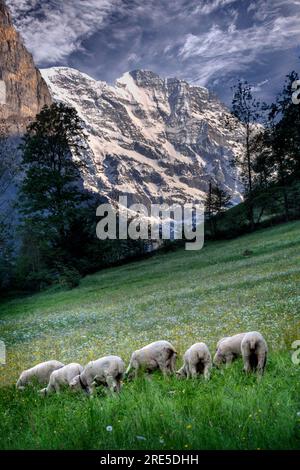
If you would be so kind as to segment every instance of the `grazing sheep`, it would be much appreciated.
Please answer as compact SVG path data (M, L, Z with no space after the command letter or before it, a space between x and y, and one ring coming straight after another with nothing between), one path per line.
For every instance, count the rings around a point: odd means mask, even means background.
M17 389L22 390L24 389L26 385L32 384L35 381L42 385L47 385L51 376L52 372L63 367L65 365L58 361L53 360L41 363L30 369L23 371L20 376L16 384Z
M212 362L211 355L208 348L206 344L202 342L193 345L185 352L184 357L184 365L177 372L177 376L180 377L195 378L202 374L207 381L210 377L210 370L212 366Z
M220 340L217 344L217 348L216 353L213 360L214 364L218 367L223 363L224 363L228 366L236 359L242 355L241 350L241 343L247 333L241 333L230 337L225 337Z
M139 370L142 369L147 372L151 372L159 368L164 375L175 373L175 369L176 361L177 354L172 344L167 341L158 341L150 344L134 352L131 357L130 363L126 372L126 376L130 376L133 374L137 377Z
M77 376L83 372L83 368L80 364L76 363L71 363L63 367L52 372L50 378L49 383L47 387L40 391L40 394L47 395L53 392L59 393L61 387L65 386L70 385L71 381Z
M107 386L112 392L119 392L121 388L121 381L123 378L125 370L125 365L123 361L120 357L111 355L111 356L104 357L97 360L89 362L81 373L74 378L70 383L70 387L74 390L82 390L91 395L93 394L97 385Z
M247 374L252 371L256 371L262 375L264 371L266 365L268 349L267 344L263 336L259 332L253 331L255 332L249 332L245 335L241 344L241 348L244 364L244 370Z

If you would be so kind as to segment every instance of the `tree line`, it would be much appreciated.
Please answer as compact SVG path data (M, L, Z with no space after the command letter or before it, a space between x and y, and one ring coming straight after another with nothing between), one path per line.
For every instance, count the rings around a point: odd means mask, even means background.
M225 210L231 205L230 197L226 191L210 183L206 201L206 218L209 222L209 233L211 237L233 236L246 231L252 231L263 224L271 224L277 221L287 221L300 217L300 106L293 103L292 98L294 91L293 85L298 79L298 75L295 71L287 76L282 90L278 95L275 102L271 104L262 103L254 98L251 85L246 81L239 81L233 88L233 96L231 116L227 119L226 126L231 130L238 129L241 122L244 130L242 136L243 152L233 158L231 164L236 168L239 180L241 184L244 202L224 214Z

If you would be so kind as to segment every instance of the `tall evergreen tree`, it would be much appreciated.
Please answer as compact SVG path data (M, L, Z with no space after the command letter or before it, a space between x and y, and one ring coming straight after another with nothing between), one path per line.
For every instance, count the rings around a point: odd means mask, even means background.
M239 168L242 181L244 188L244 192L247 200L250 224L252 229L254 229L254 211L252 199L252 193L254 186L253 176L254 150L253 142L257 133L257 125L260 115L260 104L253 98L251 85L249 85L247 81L240 81L233 88L232 114L235 118L244 125L244 150L243 154L236 158L234 162Z
M293 103L292 99L294 91L293 84L300 78L296 72L292 72L286 77L286 81L282 91L279 95L276 103L271 106L270 115L270 120L276 122L274 146L278 154L277 159L278 171L281 172L281 178L288 178L289 180L295 178L300 178L300 106Z
M62 244L69 226L70 218L87 198L86 192L82 190L82 183L79 170L84 166L81 157L84 146L83 142L85 137L79 117L75 109L66 106L62 104L54 104L50 107L45 107L29 127L24 137L22 147L25 176L21 188L21 205L22 213L40 223L47 230L51 229L55 234L57 243Z
M276 102L269 106L269 111L268 120L264 129L261 147L257 147L258 154L257 159L257 167L261 169L262 161L268 174L268 178L269 186L274 186L274 193L280 191L282 195L285 217L288 221L290 217L289 189L293 180L300 178L300 106L295 105L292 100L293 90L292 85L298 79L298 75L294 72L288 75L282 91L279 95Z
M16 173L16 157L14 148L9 142L7 125L5 121L0 121L0 289L7 286L10 281L12 273L12 257L13 249L11 241L11 232L10 207L7 198L7 193L12 183L14 176Z
M28 236L36 240L35 257L37 261L31 271L40 270L43 263L55 265L59 262L63 264L70 261L69 247L72 227L77 216L88 197L87 192L83 190L80 171L83 166L82 157L85 136L77 113L74 109L61 104L55 104L44 108L27 130L21 147L23 154L23 166L25 170L25 176L21 186L19 202L20 211L23 216L23 252L26 251ZM37 253L39 248L41 253Z
M212 237L216 236L217 232L217 216L223 212L231 206L231 196L224 190L218 186L219 185L214 184L210 181L209 185L209 189L206 197L205 206L205 212L206 218L210 224L210 230Z
M13 178L17 171L16 156L16 152L14 147L9 140L9 131L6 123L3 119L0 123L0 210L4 203L4 196L12 182Z

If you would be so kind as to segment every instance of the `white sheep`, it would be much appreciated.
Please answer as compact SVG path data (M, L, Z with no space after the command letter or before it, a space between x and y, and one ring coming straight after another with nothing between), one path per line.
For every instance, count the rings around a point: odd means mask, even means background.
M262 375L264 371L266 364L267 359L268 347L266 341L262 335L258 332L254 331L255 332L249 332L245 335L241 344L241 350L244 363L244 370L247 374L252 371L256 371Z
M63 367L52 372L50 378L49 383L47 387L40 391L40 394L47 395L53 392L59 393L61 387L65 386L69 386L73 379L77 376L83 372L83 368L80 364L76 363L71 363Z
M121 388L121 381L123 378L125 371L125 365L123 361L120 357L111 355L98 359L98 360L89 362L81 373L74 378L70 383L71 390L84 390L87 394L93 395L95 391L95 386L100 385L106 386L113 392L119 392Z
M185 352L184 357L184 363L182 367L177 372L177 376L180 377L195 378L202 374L207 381L210 377L210 371L212 366L212 362L211 355L208 348L206 344L202 342L193 345Z
M58 361L53 360L41 363L29 369L22 372L16 384L17 389L22 390L28 385L37 382L42 385L47 385L51 376L52 372L63 367L65 365Z
M223 363L224 363L228 366L236 359L242 355L241 350L241 343L247 333L241 333L233 336L222 338L217 344L217 348L216 353L213 360L214 364L218 367Z
M171 343L167 341L156 341L134 352L131 357L130 363L126 372L126 377L130 376L134 374L136 378L140 369L141 369L147 372L151 372L158 369L165 375L175 373L175 369L177 353L175 349Z

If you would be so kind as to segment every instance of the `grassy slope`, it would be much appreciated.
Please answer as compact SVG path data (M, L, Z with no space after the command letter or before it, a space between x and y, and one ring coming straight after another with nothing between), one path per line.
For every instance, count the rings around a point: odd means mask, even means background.
M297 413L300 409L299 367L292 364L289 351L292 340L300 338L300 222L295 222L229 241L208 244L201 252L181 251L121 267L110 269L84 279L79 288L72 291L51 291L23 299L11 300L0 305L0 338L6 341L8 349L8 365L0 370L2 387L0 394L0 448L286 448L300 448L300 428ZM43 400L33 392L18 395L10 385L21 370L42 360L56 358L65 362L75 360L83 363L109 353L120 354L127 362L132 350L156 339L170 339L181 353L195 341L204 340L214 350L216 340L225 335L258 328L267 338L271 351L267 372L262 382L257 383L256 378L242 376L240 360L227 371L214 371L211 382L164 380L158 375L151 382L143 381L125 385L120 398L116 399L101 396L93 401L84 397L64 395ZM254 251L251 257L242 256L245 249ZM113 433L106 432L107 425L113 425ZM140 440L135 436L144 436L146 440Z

